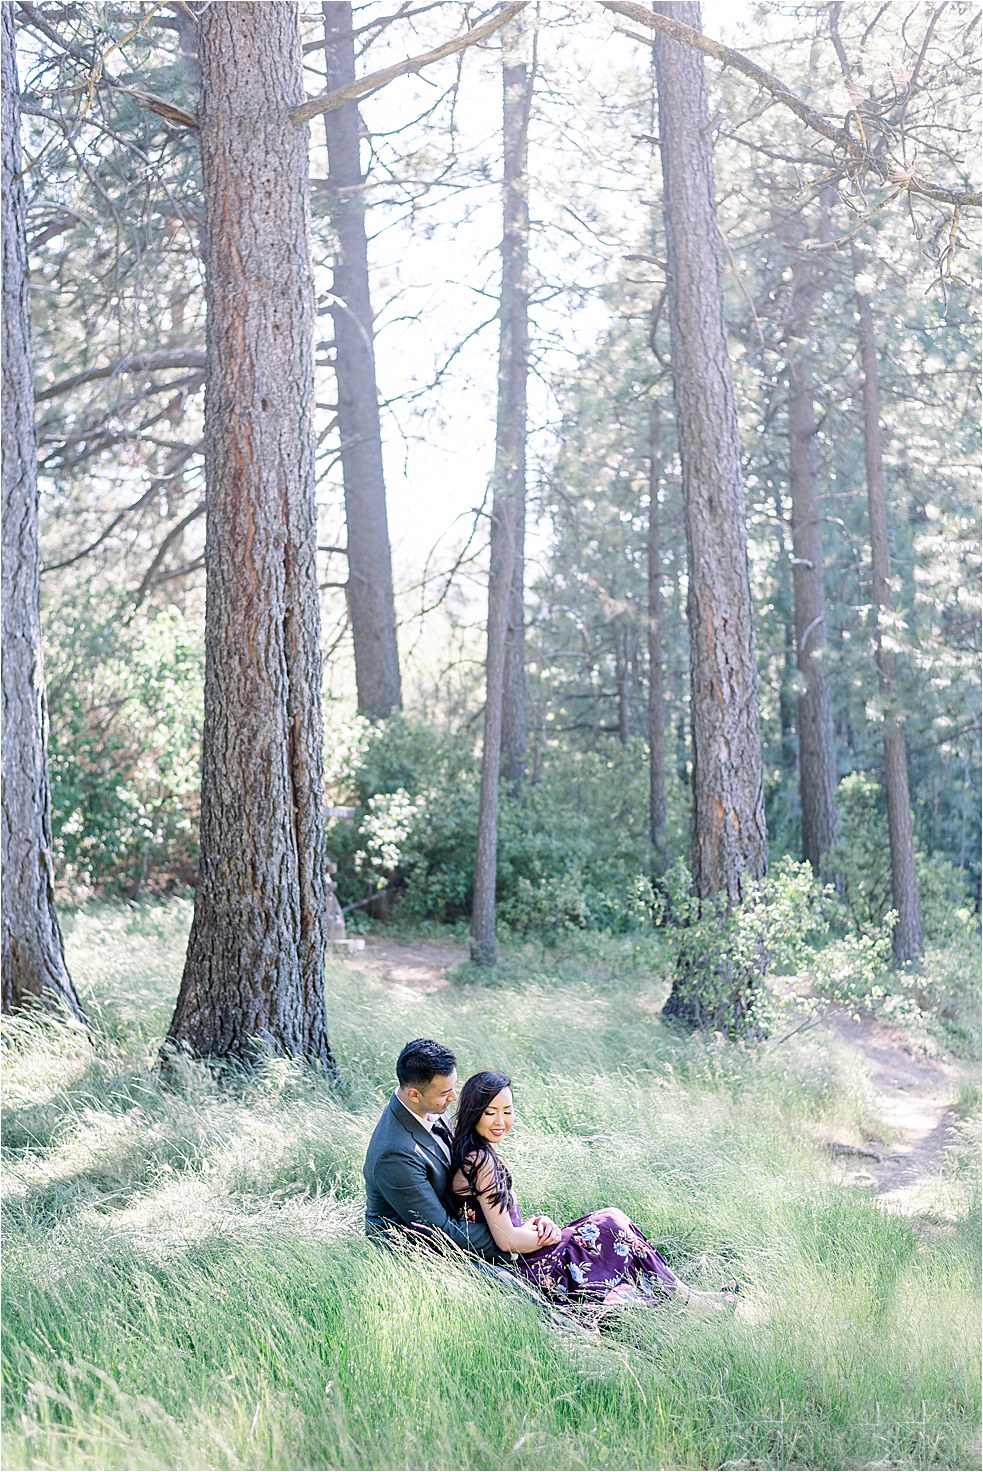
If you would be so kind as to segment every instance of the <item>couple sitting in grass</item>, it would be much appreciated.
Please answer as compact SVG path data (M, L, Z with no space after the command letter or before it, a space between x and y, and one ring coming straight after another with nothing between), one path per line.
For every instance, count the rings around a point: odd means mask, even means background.
M412 1237L448 1241L493 1263L512 1262L519 1275L554 1300L653 1306L670 1296L698 1310L718 1311L734 1300L735 1281L719 1293L698 1293L680 1280L626 1214L614 1208L599 1210L561 1227L541 1213L523 1220L507 1166L498 1152L515 1120L511 1080L501 1072L485 1071L470 1076L458 1094L456 1060L451 1050L427 1038L407 1043L396 1062L398 1085L371 1138L364 1167L367 1197L366 1228L368 1235L402 1232ZM444 1119L453 1101L459 1100L453 1128Z

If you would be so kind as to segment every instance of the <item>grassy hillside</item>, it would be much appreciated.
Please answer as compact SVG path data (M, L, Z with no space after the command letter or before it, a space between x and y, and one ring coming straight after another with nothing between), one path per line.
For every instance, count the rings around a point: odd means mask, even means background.
M329 963L329 1017L344 1084L334 1090L293 1065L271 1061L254 1081L215 1080L190 1067L167 1089L152 1068L176 993L190 911L183 900L160 906L94 906L69 918L68 955L95 1024L94 1042L78 1029L17 1022L7 1029L5 1152L4 1459L7 1468L257 1468L950 1467L979 1464L979 1196L974 1151L954 1139L931 1218L913 1222L886 1214L867 1193L835 1184L816 1129L848 1132L875 1123L863 1078L821 1027L753 1049L681 1036L658 1021L667 965L657 942L593 940L581 956L513 952L489 982L465 979L432 994L382 983L338 959ZM522 1204L564 1219L610 1203L628 1210L682 1275L709 1288L735 1273L746 1286L738 1316L702 1323L675 1309L630 1312L598 1340L556 1333L534 1312L454 1259L374 1250L361 1237L361 1163L367 1138L391 1088L393 1059L405 1040L424 1033L453 1044L463 1073L494 1065L513 1074L519 1119L508 1150Z

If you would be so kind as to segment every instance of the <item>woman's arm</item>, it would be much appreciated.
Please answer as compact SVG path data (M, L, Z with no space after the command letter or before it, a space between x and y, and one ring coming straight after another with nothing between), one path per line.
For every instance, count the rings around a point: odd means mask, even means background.
M504 1207L493 1204L491 1197L495 1178L490 1162L486 1161L479 1171L476 1182L477 1195L490 1232L497 1247L502 1251L523 1254L531 1253L546 1245L552 1245L550 1237L542 1238L534 1225L514 1225ZM559 1241L559 1232L557 1228L552 1241Z

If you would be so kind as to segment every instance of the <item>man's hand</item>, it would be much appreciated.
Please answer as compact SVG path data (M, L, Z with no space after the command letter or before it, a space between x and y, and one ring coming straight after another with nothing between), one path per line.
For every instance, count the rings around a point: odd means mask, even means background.
M561 1238L561 1230L552 1219L544 1215L535 1215L530 1220L530 1224L535 1227L540 1246L552 1246L558 1244Z

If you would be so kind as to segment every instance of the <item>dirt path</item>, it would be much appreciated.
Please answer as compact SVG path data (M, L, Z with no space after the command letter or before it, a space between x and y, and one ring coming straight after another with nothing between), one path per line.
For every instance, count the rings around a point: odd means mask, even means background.
M367 970L393 985L427 993L449 987L447 971L469 959L467 946L444 941L430 942L423 941L406 943L371 937L366 940L365 950L355 954L350 964L358 968Z
M958 1118L953 1106L964 1071L957 1064L913 1053L901 1031L869 1017L857 1019L840 1009L830 1008L821 1024L858 1057L873 1091L873 1113L882 1125L882 1138L873 1136L864 1141L872 1156L838 1155L845 1178L861 1185L873 1185L884 1206L909 1216L930 1209L944 1163L944 1151Z
M900 1030L871 1018L856 1019L842 1009L830 1008L819 1024L853 1054L869 1080L873 1095L872 1114L879 1123L881 1134L865 1138L860 1146L828 1136L823 1137L842 1179L874 1190L884 1207L910 1216L930 1209L943 1163L949 1130L959 1120L952 1106L965 1070L954 1064L913 1053ZM449 986L447 971L468 960L467 946L447 941L399 942L373 936L351 963L381 978L390 986L429 994Z

